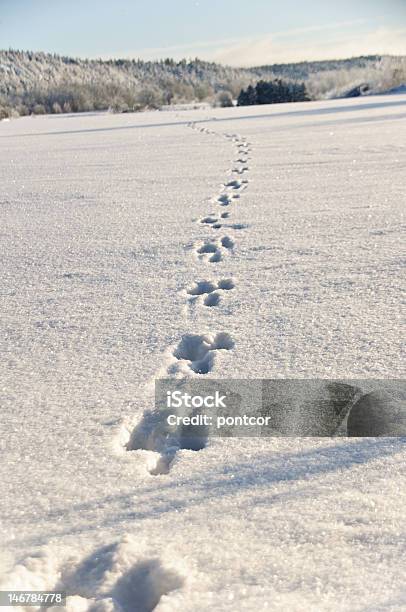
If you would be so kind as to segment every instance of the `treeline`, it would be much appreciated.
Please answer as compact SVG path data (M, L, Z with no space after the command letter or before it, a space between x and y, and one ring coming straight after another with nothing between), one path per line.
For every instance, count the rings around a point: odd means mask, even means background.
M313 75L322 73L328 71L334 71L343 70L348 71L354 69L368 69L374 66L382 60L382 56L376 55L370 55L337 60L308 61L291 63L264 65L258 68L254 68L263 79L265 75L297 81L305 81Z
M164 90L158 86L131 87L124 84L110 83L93 83L63 82L59 85L45 85L28 90L12 98L8 97L7 104L20 116L32 114L51 114L108 110L116 112L132 112L142 110L146 108L157 109L166 104L170 104L173 100L184 101L188 99L199 99L200 92L190 91L180 84L176 87L167 86Z
M406 82L406 58L373 56L333 61L264 66L257 68L235 68L197 59L176 61L171 59L149 62L138 60L94 60L78 59L45 53L9 50L0 52L0 118L31 114L58 113L110 110L117 112L124 112L158 108L172 104L203 102L218 106L230 106L238 98L239 105L297 101L308 99L320 99L358 94L382 92Z
M236 98L242 87L247 86L255 78L247 71L195 59L176 61L169 59L153 62L146 62L139 60L82 60L50 54L10 50L0 52L0 117L33 114L111 110L118 112L136 111L146 108L159 108L163 105L206 101L214 104L223 105Z
M304 83L287 82L280 79L276 79L272 81L267 81L261 80L255 86L249 85L246 89L242 89L238 97L237 102L238 106L292 102L296 102L309 101L309 97Z

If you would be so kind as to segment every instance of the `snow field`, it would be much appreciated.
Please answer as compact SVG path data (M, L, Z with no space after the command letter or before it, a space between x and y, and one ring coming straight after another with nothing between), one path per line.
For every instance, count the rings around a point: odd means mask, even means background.
M194 111L170 114L148 113L135 117L93 116L24 119L0 125L1 172L6 178L2 204L2 293L5 301L2 372L2 468L3 579L2 588L66 589L68 610L286 610L335 611L398 610L406 609L404 549L404 439L209 439L193 450L180 438L169 448L151 411L155 376L366 378L402 378L399 286L402 267L406 97L394 96L283 107Z

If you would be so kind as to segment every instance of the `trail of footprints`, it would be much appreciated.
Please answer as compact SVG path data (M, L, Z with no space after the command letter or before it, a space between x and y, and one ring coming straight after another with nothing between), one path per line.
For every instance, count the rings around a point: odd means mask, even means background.
M138 542L126 537L121 541L98 548L82 559L76 558L58 565L53 557L29 557L23 564L27 576L32 576L48 574L48 582L54 585L54 590L65 590L76 610L76 605L91 610L107 610L119 608L123 612L133 612L135 600L137 611L150 612L158 606L162 596L167 595L183 586L186 578L159 558L140 555ZM237 223L229 224L233 204L247 187L248 180L240 178L249 170L248 163L249 146L238 135L223 135L237 144L237 158L231 174L211 203L218 208L198 221L202 226L216 233L215 237L203 239L195 248L196 254L202 265L212 269L226 257L232 254L235 246L235 236L220 231L243 230L247 226ZM167 474L179 449L199 451L206 447L208 434L204 428L180 427L170 430L167 425L165 410L154 410L145 412L141 420L133 430L125 449L154 451L147 467L151 475ZM170 362L165 373L167 377L205 376L212 371L217 356L233 349L234 341L227 332L200 334L186 333L170 351ZM185 290L186 299L198 307L214 309L219 306L223 297L235 289L235 281L230 278L219 278L212 280L197 280ZM192 123L191 128L213 135L220 135L205 128L198 128Z
M199 223L214 230L217 234L220 229L241 230L246 229L247 225L239 223L229 223L232 214L231 210L222 211L222 208L231 207L234 201L240 198L243 191L247 187L248 179L244 178L237 178L250 170L247 164L249 149L248 144L243 141L237 135L226 135L226 138L230 138L237 142L238 154L238 158L234 163L243 165L236 165L232 171L232 175L223 185L220 192L212 200L212 204L219 209L216 211L212 211L208 214L200 219ZM233 249L234 245L234 239L226 234L222 236L204 239L203 243L196 244L195 250L196 254L199 259L204 259L209 263L217 263L223 260L228 251ZM200 131L211 133L207 128L200 128Z
M236 245L236 238L234 233L246 229L247 225L237 222L233 218L233 204L242 196L248 185L249 160L250 146L243 138L236 134L221 134L192 123L188 127L212 136L227 138L235 144L237 150L230 174L221 186L220 190L210 201L210 211L196 221L202 228L214 235L205 237L194 245L194 253L197 260L211 272L227 257L232 256ZM170 429L167 424L165 411L156 409L145 412L140 422L133 430L126 448L130 450L143 450L154 451L154 455L148 467L150 475L160 475L168 472L178 450L185 449L199 451L206 446L207 436L200 426L191 436L190 425L186 436L183 428ZM227 332L201 334L191 333L183 335L179 342L169 352L169 364L163 376L181 378L207 375L212 371L218 355L233 349L234 341ZM187 303L192 308L216 309L227 295L235 289L235 280L228 278L213 279L210 273L210 280L199 278L185 290Z

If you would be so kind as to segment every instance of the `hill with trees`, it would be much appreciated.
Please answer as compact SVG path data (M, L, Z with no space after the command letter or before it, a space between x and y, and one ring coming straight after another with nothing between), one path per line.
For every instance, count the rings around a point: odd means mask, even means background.
M314 99L344 95L350 90L362 93L396 86L406 82L406 67L405 58L373 56L332 61L269 65L252 68L235 68L197 59L176 61L169 59L154 62L126 59L103 60L99 59L80 59L39 52L5 50L0 52L0 118L17 115L104 110L109 109L119 112L132 111L178 103L206 101L221 106L229 105L250 85L255 88L259 81L276 81L275 88L279 87L277 78L293 91L304 82L308 97Z

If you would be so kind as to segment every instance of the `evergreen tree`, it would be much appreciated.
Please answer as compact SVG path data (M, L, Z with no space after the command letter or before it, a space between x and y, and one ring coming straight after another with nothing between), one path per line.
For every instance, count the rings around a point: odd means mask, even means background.
M308 97L304 83L296 83L284 81L278 78L272 81L267 81L261 80L256 84L255 88L250 85L246 90L242 89L238 98L238 106L257 104L267 104L291 102L302 101L308 101Z
M237 106L239 106L254 105L258 103L257 100L257 96L256 91L253 87L252 85L249 85L246 90L242 89L237 99Z

